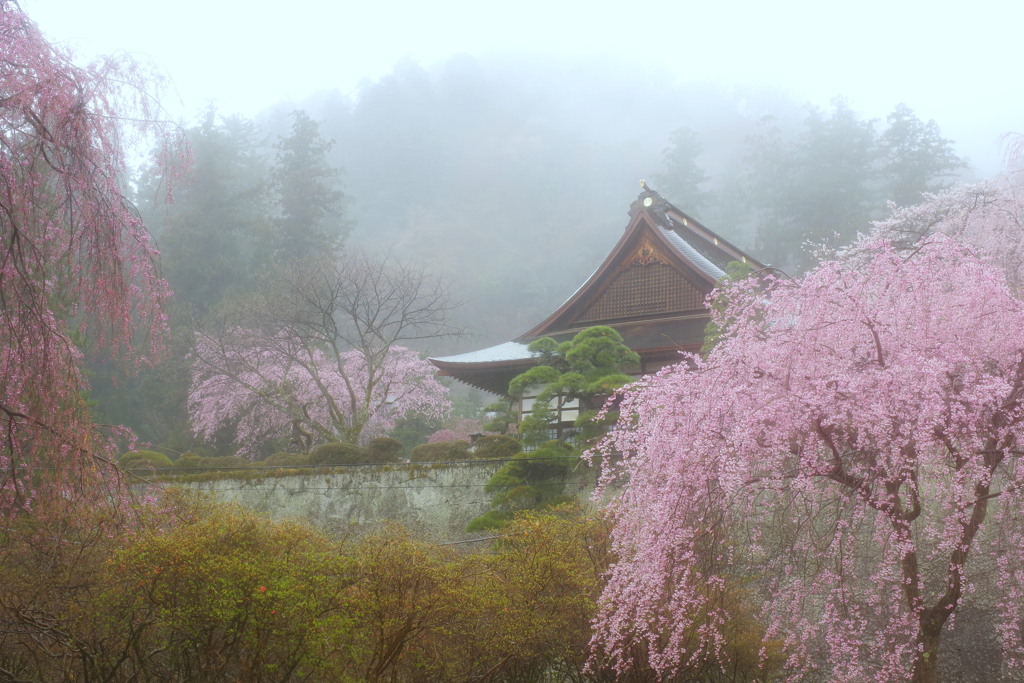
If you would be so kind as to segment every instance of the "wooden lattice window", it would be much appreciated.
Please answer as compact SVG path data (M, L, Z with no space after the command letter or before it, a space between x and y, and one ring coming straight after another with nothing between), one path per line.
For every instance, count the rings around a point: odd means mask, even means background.
M657 314L678 313L703 309L705 293L701 291L669 265L653 261L645 265L635 264L620 273L595 303L587 309L577 321L581 323L634 317Z
M579 415L580 408L579 399L568 399L557 397L548 403L548 407L556 411L554 416L556 424L573 424ZM520 420L533 413L538 394L542 391L542 387L535 386L528 389L520 401Z

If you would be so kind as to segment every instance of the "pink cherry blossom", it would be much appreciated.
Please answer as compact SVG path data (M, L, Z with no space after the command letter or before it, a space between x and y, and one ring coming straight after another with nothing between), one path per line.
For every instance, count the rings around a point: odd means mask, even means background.
M241 452L250 454L267 441L292 436L296 430L311 437L302 447L328 441L364 442L393 430L399 417L415 414L438 418L446 416L450 406L446 388L436 380L434 368L416 352L394 345L368 365L364 352L351 350L334 354L296 339L286 345L278 338L273 345L249 330L233 330L227 342L200 334L197 339L189 407L194 433L208 439L225 425L234 423Z
M723 289L730 305L716 316L727 333L706 359L693 356L623 391L620 422L592 455L606 457L602 496L614 482L623 486L609 507L617 562L611 569L593 641L595 652L611 657L623 673L630 668L634 643L647 644L650 665L664 676L722 655L729 615L720 599L738 586L748 587L747 608L763 621L765 642L781 642L790 674L842 681L933 679L942 630L976 584L978 562L995 563L1001 571L985 590L1001 591L999 627L1009 668L1020 665L1024 616L1024 477L1017 466L1024 429L1024 306L1008 285L1005 266L985 260L994 253L965 244L963 235L929 234L914 244L893 245L891 221L840 258L823 263L798 281L776 277L738 282ZM929 216L945 198L914 212ZM945 213L951 222L967 207Z
M7 512L26 506L36 488L53 486L50 502L103 481L103 456L111 454L106 441L97 437L81 395L85 382L80 369L82 342L140 364L160 350L166 325L161 308L169 293L155 266L156 252L134 208L125 198L125 146L154 138L163 151L175 148L174 139L156 124L156 98L139 66L124 59L103 60L83 69L75 65L67 51L49 44L15 3L0 0L0 355L0 433L3 469L0 475L0 509Z

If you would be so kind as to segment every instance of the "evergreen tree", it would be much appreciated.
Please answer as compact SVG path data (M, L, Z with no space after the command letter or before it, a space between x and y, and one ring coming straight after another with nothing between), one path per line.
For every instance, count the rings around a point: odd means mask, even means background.
M883 172L887 187L887 198L902 206L914 204L920 201L923 193L934 193L948 186L948 180L955 176L958 170L965 167L965 162L954 153L951 141L942 137L937 123L933 119L923 123L907 105L900 103L887 118L888 127L881 136L880 143L885 156Z
M811 249L822 244L833 246L849 242L860 227L884 214L885 202L878 197L880 152L873 121L859 119L845 100L837 97L828 113L811 107L796 140L785 138L777 126L766 129L765 135L752 139L749 157L752 212L756 213L758 253L765 260L790 272L806 269L815 260Z
M790 235L790 246L797 254L803 244L843 244L851 241L859 230L873 219L882 217L885 204L875 199L878 177L879 151L873 121L860 119L844 99L836 99L829 114L813 109L804 124L804 132L795 149L800 162L797 168L796 185L790 198L795 232Z
M780 236L792 234L795 230L790 207L790 199L797 184L795 177L796 169L799 163L792 144L783 131L778 120L770 115L759 120L757 132L746 139L746 153L742 162L742 169L736 190L742 191L749 216L756 229L757 253L763 262L782 267L790 267L790 257L798 251L799 239L785 239Z
M138 197L141 210L151 224L157 225L163 271L175 295L168 308L171 333L168 337L168 354L159 366L144 369L135 376L115 382L113 368L101 358L87 355L88 365L93 375L91 398L96 401L95 414L104 422L127 425L146 441L174 451L189 451L196 443L188 429L187 401L189 373L187 357L192 350L195 329L203 318L225 302L227 298L248 294L270 263L266 253L269 208L266 200L267 168L258 148L260 140L253 123L240 117L220 118L211 106L198 125L186 131L193 158L192 169L175 195L174 204L159 211L152 205L161 193L153 175L142 177Z
M621 335L611 327L593 326L580 331L572 340L560 343L549 337L544 337L531 342L528 349L536 355L539 364L511 379L508 395L519 400L532 391L538 391L530 415L524 418L519 428L525 443L538 445L548 439L553 429L559 439L564 437L560 420L563 411L573 406L579 416L572 429L586 440L600 432L602 426L595 421L597 412L615 391L634 379L625 372L639 366L640 357L623 342Z
M348 231L348 227L341 218L344 195L338 188L341 172L328 163L327 155L334 143L320 137L318 124L302 111L294 111L291 136L280 139L274 147L277 151L275 165L271 173L271 182L278 203L271 246L275 261L282 263L297 259L325 256L339 249Z
M686 212L697 212L706 205L709 192L701 187L709 181L709 177L697 162L697 158L705 151L697 133L689 128L680 128L673 132L669 139L669 146L663 152L664 173L654 175L654 181L661 193Z
M175 295L174 304L200 318L227 296L251 291L253 284L269 264L264 247L267 240L269 208L266 201L267 170L264 158L260 155L258 134L252 122L239 117L219 118L211 107L200 125L188 131L194 162L187 186L177 197L167 216L161 242L163 266Z

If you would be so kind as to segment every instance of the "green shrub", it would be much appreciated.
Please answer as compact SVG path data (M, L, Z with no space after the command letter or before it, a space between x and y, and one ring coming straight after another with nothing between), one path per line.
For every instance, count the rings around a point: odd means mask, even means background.
M480 459L504 459L511 458L523 450L519 441L512 437L504 435L487 435L478 438L474 446L473 451L474 457Z
M246 467L252 464L248 461L236 456L219 456L217 457L200 457L197 466L204 469L237 468Z
M300 454L284 452L279 452L270 456L257 464L265 466L290 467L300 466L309 464L309 457L304 454Z
M563 442L549 441L535 451L519 453L492 475L485 485L485 493L492 496L490 511L472 520L466 529L470 531L501 528L517 512L525 510L539 510L569 502L571 497L564 494L566 476L580 459L572 454L572 448Z
M506 510L502 510L492 509L476 517L469 522L465 528L465 532L475 532L492 531L504 527L513 517L513 512Z
M192 452L182 453L175 463L175 468L189 468L187 469L199 468L202 457L196 453Z
M391 463L400 461L400 456L404 449L404 445L398 440L388 437L378 437L370 441L367 448L370 456L370 462L379 463Z
M469 441L447 441L443 442L422 444L417 446L412 450L410 458L412 462L444 462L465 460L469 458Z
M367 450L357 445L338 442L330 442L316 447L309 455L308 460L309 464L320 465L356 464L369 462L369 454Z
M354 580L353 562L319 532L300 524L272 522L242 508L219 507L204 511L196 521L142 532L134 542L113 554L108 563L100 604L106 607L110 638L122 638L125 663L101 670L106 680L129 680L123 669L148 672L144 680L248 680L252 681L315 680L354 680L354 672L345 672L346 662L330 658L340 642L347 651L355 651L350 639L354 611L340 591ZM100 679L99 673L74 680Z
M593 620L609 559L607 524L576 505L514 514L492 509L491 522L506 521L505 531L489 548L459 549L422 542L390 524L358 540L336 541L305 525L272 521L251 511L171 489L156 505L144 507L138 523L124 529L119 512L99 504L68 509L62 523L29 515L8 519L0 548L0 674L3 680L62 681L342 681L660 681L646 666L645 642L624 642L636 654L636 669L622 674L604 668L604 657L593 662L597 671L585 674ZM728 620L723 655L672 680L781 680L785 659L776 640L762 650L765 629L754 619L759 602L756 581L745 575L711 593ZM683 643L694 648L701 637L704 612L699 612Z
M119 459L119 464L125 469L145 469L170 468L174 466L174 462L165 454L149 450L139 450L123 454Z

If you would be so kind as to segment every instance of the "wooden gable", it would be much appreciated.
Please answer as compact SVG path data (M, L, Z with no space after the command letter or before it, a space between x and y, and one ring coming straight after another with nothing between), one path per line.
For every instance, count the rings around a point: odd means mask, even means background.
M758 268L760 264L644 185L641 193L629 208L630 220L617 244L590 278L552 314L528 332L507 343L455 356L431 359L442 373L495 393L504 393L510 379L535 363L526 346L532 341L545 335L564 342L586 327L603 324L618 330L626 344L641 356L641 372L646 374L678 360L680 351L699 351L703 341L705 327L710 317L704 302L731 261L745 261Z
M568 323L571 327L612 324L618 321L634 320L652 316L678 315L703 311L705 299L711 288L705 283L697 282L664 250L655 246L650 239L645 238L618 266L589 303Z
M519 339L525 340L546 336L558 336L562 333L595 325L621 326L644 321L691 316L706 316L705 299L715 286L716 278L701 270L683 256L664 229L660 228L647 212L637 212L618 243L601 266L576 293L554 313Z

